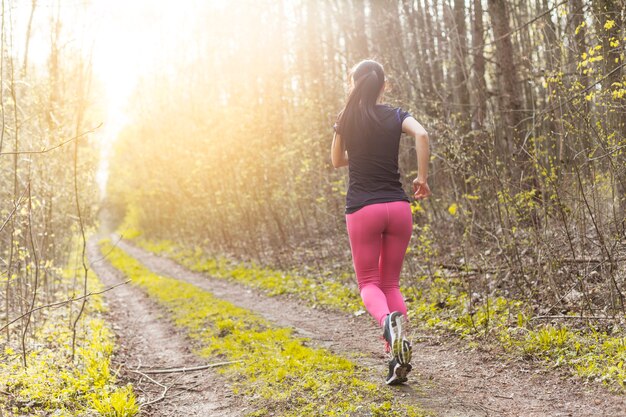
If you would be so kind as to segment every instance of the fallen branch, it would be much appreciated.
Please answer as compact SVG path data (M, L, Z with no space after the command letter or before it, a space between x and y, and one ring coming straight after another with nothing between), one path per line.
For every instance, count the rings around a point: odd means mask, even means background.
M439 339L440 337L440 336L422 335L412 335L413 339Z
M529 266L542 266L553 262L568 263L573 264L606 263L610 261L609 259L595 258L564 258L560 259L556 259L533 262L529 263ZM484 268L477 266L472 266L464 264L454 264L443 263L436 265L440 268L462 272L469 274L470 273L494 273L498 271L498 269L492 268ZM618 258L614 258L613 261L618 262L626 261L626 257L622 257Z
M562 259L559 261L566 263L584 263L582 264L591 263L606 263L611 261L609 259L591 258L586 258L576 259L568 258L566 259ZM626 258L616 258L612 261L618 262L626 260Z
M235 363L243 362L241 359L236 361L220 362L218 363L189 367L170 368L139 371L132 370L130 371L145 374L162 374L182 372L189 372L202 370L216 367L223 366Z
M182 391L176 395L178 395L182 394L184 392L196 392L198 393L203 391L204 390L200 389L197 388L203 384L201 382L197 382L197 383L190 387L188 386L180 386L175 388L179 390Z
M91 292L87 294L82 296L44 305L34 308L19 316L9 322L0 328L0 332L4 330L14 323L34 312L47 308L58 307L72 302L77 301L88 298L93 295L96 295L104 293L122 285L129 283L132 280L127 280L105 289L101 291Z
M142 407L154 404L165 399L169 390L174 384L172 384L168 386L164 385L147 375L140 371L130 369L126 368L130 371L141 375L149 380L155 384L160 386L163 387L163 391L159 397L153 400L140 404L140 407Z
M489 269L478 267L471 266L467 265L447 264L438 264L438 267L445 269L453 270L457 271L471 273L469 272L476 273L495 273L497 269Z
M618 320L620 317L614 317L592 316L581 316L559 315L544 315L542 316L535 316L531 318L531 320L550 319L569 319L588 320L586 319L595 320Z

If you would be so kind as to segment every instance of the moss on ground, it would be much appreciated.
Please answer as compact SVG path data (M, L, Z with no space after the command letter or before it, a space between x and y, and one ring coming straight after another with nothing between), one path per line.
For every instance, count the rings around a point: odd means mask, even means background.
M427 290L407 289L406 293L414 296L415 301L409 304L409 314L413 321L426 328L451 331L467 340L470 346L477 347L479 343L503 349L514 357L532 361L537 361L550 368L560 368L589 381L603 384L612 390L624 392L626 388L626 337L623 329L616 327L609 329L597 329L591 324L583 329L573 329L565 323L556 324L534 321L531 308L520 301L499 297L471 303L468 294L461 289L461 283L438 276Z
M131 385L117 386L115 376L110 367L110 361L114 346L114 335L103 317L104 308L101 295L94 295L89 298L78 326L76 359L71 361L71 344L72 332L68 321L69 305L54 309L43 310L37 321L30 325L35 331L36 344L31 344L27 354L27 368L23 366L20 345L16 339L0 351L0 389L4 394L0 396L0 410L5 410L9 415L22 416L75 416L98 415L108 417L131 417L139 412ZM99 291L102 287L96 276L89 272L88 281L89 291ZM62 287L69 288L75 271L65 270L63 274L66 282ZM58 291L54 299L63 299L68 297L67 291ZM73 311L74 317L78 308L74 307Z
M355 287L351 288L343 283L335 280L324 278L315 278L292 272L281 271L268 268L260 267L254 263L248 264L234 262L224 258L209 258L199 248L191 249L180 248L169 241L147 241L143 239L136 239L135 242L149 251L170 257L193 271L205 273L215 277L235 281L263 291L271 296L284 294L296 296L311 306L331 307L354 313L362 308L361 300Z
M316 349L306 346L306 340L294 337L290 329L274 327L260 316L215 297L208 292L188 283L155 274L122 250L105 241L101 248L113 266L121 271L152 298L168 310L175 323L186 330L190 337L198 342L200 355L221 360L225 359L239 362L219 369L232 382L235 393L245 395L255 409L249 416L282 415L280 416L423 416L424 412L416 406L400 404L392 389L382 383L376 384L368 381L363 370L347 359L335 355L324 349Z
M542 362L547 367L559 367L586 380L604 384L613 390L626 391L626 337L623 329L616 327L609 329L597 329L591 326L585 329L569 328L566 323L555 324L533 321L532 309L520 301L497 297L472 302L461 282L445 276L438 270L433 278L416 277L417 285L402 289L411 301L407 302L411 321L422 328L438 331L451 332L466 340L470 347L485 346L504 350L514 357ZM289 294L313 304L346 312L355 312L363 307L357 291L341 283L329 279L317 280L294 273L289 273L208 256L200 248L190 249L180 247L169 241L150 241L140 238L135 243L152 252L170 257L189 269L215 277L234 281L265 291L268 295Z

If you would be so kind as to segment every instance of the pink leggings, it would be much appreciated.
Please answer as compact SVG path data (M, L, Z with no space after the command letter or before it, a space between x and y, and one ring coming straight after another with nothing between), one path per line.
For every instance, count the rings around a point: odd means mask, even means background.
M367 310L377 321L381 326L386 315L397 310L406 316L406 306L399 289L399 278L405 253L412 234L412 215L409 201L395 201L368 205L346 216L346 220L355 271L361 296Z

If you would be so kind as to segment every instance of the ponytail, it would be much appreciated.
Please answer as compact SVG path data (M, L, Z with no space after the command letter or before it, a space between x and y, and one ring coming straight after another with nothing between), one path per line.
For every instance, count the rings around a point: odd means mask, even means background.
M353 86L350 92L344 108L339 115L338 120L339 131L346 140L351 140L381 127L381 123L376 114L375 110L375 106L381 90L384 84L384 74L383 67L377 62L370 60L365 60L356 65L353 69L351 75L353 82Z

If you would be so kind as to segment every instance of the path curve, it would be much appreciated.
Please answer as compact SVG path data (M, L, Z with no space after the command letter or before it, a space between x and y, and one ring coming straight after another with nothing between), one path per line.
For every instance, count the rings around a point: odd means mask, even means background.
M163 317L162 310L139 289L129 284L122 285L104 293L108 309L106 319L111 324L116 336L115 352L111 365L112 369L118 369L122 381L132 381L138 399L142 402L152 401L160 397L164 389L140 374L128 370L131 369L154 369L186 367L206 364L207 360L195 356L190 350L192 342ZM236 403L236 397L232 395L225 380L212 369L186 373L148 375L165 386L172 385L164 399L144 408L141 414L146 416L173 417L236 417L242 415L242 405ZM92 268L102 282L107 287L122 283L126 278L103 258L97 244L97 236L88 242L88 256Z
M504 362L478 351L464 351L462 344L457 341L433 340L415 345L412 378L409 385L401 388L402 395L412 397L426 409L431 410L438 416L457 417L491 416L496 417L565 417L615 417L626 416L626 397L609 392L601 387L585 385L580 379L563 375L555 370L551 372L523 361ZM385 369L379 331L367 315L356 317L347 314L309 308L299 301L285 296L270 297L242 285L188 270L171 259L153 254L121 239L118 245L154 272L188 282L212 293L217 297L257 313L279 326L292 327L298 336L310 338L313 345L324 347L339 355L357 359L360 364L369 367L373 373L383 376Z

